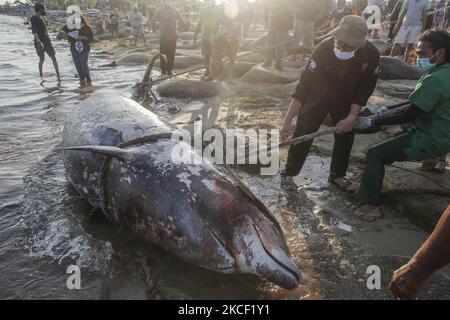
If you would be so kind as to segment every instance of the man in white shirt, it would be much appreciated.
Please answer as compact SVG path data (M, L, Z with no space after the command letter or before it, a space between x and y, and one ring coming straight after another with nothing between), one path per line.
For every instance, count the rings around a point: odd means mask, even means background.
M147 45L144 33L145 29L145 20L144 16L140 13L138 8L139 7L135 6L132 11L129 15L129 21L133 29L134 39L134 45L136 48L139 37L143 40L145 46L148 46Z
M394 45L391 52L391 56L401 56L401 45L408 45L404 56L404 61L408 61L409 56L414 49L415 45L418 41L425 23L427 14L431 7L429 0L405 0L403 5L402 12L394 29L394 34L397 34Z

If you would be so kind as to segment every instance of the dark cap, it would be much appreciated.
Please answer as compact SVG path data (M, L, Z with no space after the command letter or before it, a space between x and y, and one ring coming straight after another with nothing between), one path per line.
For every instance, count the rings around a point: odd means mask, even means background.
M41 10L45 11L45 5L39 2L37 2L34 5L34 9L36 13L38 11Z
M366 42L366 38L368 34L368 29L366 21L362 17L354 15L350 15L345 17L341 20L340 25L331 33L334 38L341 41L347 45L356 48L360 48L365 46Z

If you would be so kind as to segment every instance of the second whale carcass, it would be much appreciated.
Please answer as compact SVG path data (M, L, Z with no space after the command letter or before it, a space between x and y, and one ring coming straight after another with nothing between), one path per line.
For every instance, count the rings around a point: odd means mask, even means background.
M64 163L69 180L82 197L95 207L101 209L107 218L114 223L118 224L145 241L155 244L182 259L206 268L225 273L246 273L258 275L286 289L292 289L299 285L301 278L300 272L290 256L281 227L268 209L238 179L206 161L201 161L197 164L181 163L172 159L173 150L182 142L170 138L173 130L153 113L144 108L136 102L113 93L101 93L87 99L70 112L66 121L63 135ZM189 144L183 149L197 156Z

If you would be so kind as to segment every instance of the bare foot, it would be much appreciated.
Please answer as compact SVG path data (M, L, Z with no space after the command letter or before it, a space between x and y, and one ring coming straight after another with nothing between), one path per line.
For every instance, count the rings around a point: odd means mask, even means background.
M428 285L428 276L418 271L409 263L398 269L393 273L390 285L391 290L399 299L404 300L412 300L417 299L421 292L423 292Z
M382 213L380 208L378 207L374 207L367 205L363 206L362 206L356 216L358 216L360 220L367 222L374 222L382 218Z
M348 191L350 186L351 186L351 182L347 179L344 177L341 177L337 178L329 178L329 182L344 191Z
M434 160L436 159L432 160L427 160L423 161L423 162L419 170L425 172L432 172L438 160Z

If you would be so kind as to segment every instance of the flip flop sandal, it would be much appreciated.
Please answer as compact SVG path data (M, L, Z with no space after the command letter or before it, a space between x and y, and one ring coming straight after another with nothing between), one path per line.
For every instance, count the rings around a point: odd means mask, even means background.
M442 174L446 172L446 165L447 165L446 161L440 160L442 161L437 162L432 170L433 172L437 173Z
M340 177L340 178L333 179L329 179L329 182L336 186L342 190L344 191L348 191L349 186L351 185L351 182L344 177Z
M360 208L355 214L354 212L354 215L355 217L360 218L366 215L367 215L368 212L366 212Z
M361 221L368 222L374 222L378 220L383 218L383 214L377 215L370 214L366 213L366 214L360 216L359 218Z
M367 213L362 211L358 211L355 213L354 214L355 217L360 218L366 215Z

